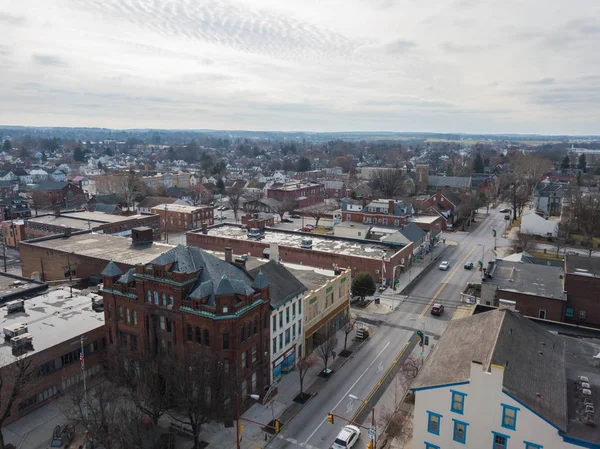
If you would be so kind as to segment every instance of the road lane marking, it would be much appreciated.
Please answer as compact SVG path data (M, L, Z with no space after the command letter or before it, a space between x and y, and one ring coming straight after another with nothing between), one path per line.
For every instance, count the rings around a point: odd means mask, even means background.
M385 350L392 342L388 342L384 347L377 355L365 370L356 380L348 390L342 397L338 402L330 411L334 411L340 404L343 400L347 399L348 395L356 385L373 365ZM315 434L326 421L328 418L324 418L323 420L311 434L303 444L306 445L308 442Z
M452 279L460 267L464 265L468 258L471 254L478 246L472 248L463 259L451 272L448 278L442 284L438 290L429 302L421 313L418 318L421 319L429 308L434 304L434 302L441 293L446 286L448 282Z
M369 395L365 400L359 407L357 411L353 417L352 416L352 421L356 422L357 417L358 417L362 410L365 406L371 399L375 393L381 386L381 385L388 376L392 370L404 353L409 345L412 338L411 336L400 351L392 362L390 366L386 371L384 375L383 375L375 386L371 391Z

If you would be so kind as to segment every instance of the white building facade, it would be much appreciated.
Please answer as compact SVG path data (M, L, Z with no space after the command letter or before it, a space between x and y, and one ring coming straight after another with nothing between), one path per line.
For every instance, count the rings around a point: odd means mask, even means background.
M301 357L302 344L303 338L303 316L302 303L305 293L302 292L272 310L271 315L271 365L270 376L271 384L277 383L282 376L293 371L297 360Z

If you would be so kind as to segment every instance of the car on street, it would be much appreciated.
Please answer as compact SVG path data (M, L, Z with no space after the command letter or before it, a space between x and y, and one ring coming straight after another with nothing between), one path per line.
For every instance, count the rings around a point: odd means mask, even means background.
M385 285L381 285L379 288L379 292L383 292L389 287Z
M450 265L448 261L442 261L439 266L439 269L444 271L448 269Z
M293 223L295 222L291 219L287 218L284 218L280 221L283 223Z
M464 268L468 270L471 270L473 268L474 264L471 262L467 262L464 264Z
M338 434L331 448L332 449L349 449L353 447L356 443L360 437L360 430L357 426L351 425L345 425Z
M301 217L301 216L297 214L294 214L290 215L290 218L296 219L300 219Z
M430 314L431 312L431 315L441 316L443 314L444 310L444 306L441 304L434 304L431 309Z
M506 214L504 217L505 220L509 221L511 218L509 214Z
M502 213L506 213L510 212L510 209L508 208L502 208L504 209L500 209L499 212Z

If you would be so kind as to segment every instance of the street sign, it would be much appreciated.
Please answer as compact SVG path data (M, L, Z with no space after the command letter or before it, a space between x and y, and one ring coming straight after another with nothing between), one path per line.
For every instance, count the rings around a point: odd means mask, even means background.
M368 431L368 433L371 439L374 439L376 435L376 427L373 425L371 425Z
M419 330L416 331L417 336L421 339L422 342L424 338L423 332Z

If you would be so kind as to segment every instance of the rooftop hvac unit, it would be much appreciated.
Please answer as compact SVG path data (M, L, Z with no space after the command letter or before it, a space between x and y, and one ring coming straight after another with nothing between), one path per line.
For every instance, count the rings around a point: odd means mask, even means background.
M13 355L17 355L21 354L25 352L29 349L33 349L33 337L30 333L26 333L16 336L11 339L11 343Z
M20 312L25 312L24 304L24 300L15 300L17 301L8 302L6 306L8 314Z
M24 334L28 332L27 325L20 323L17 323L4 327L3 331L5 340L10 340L15 337Z

